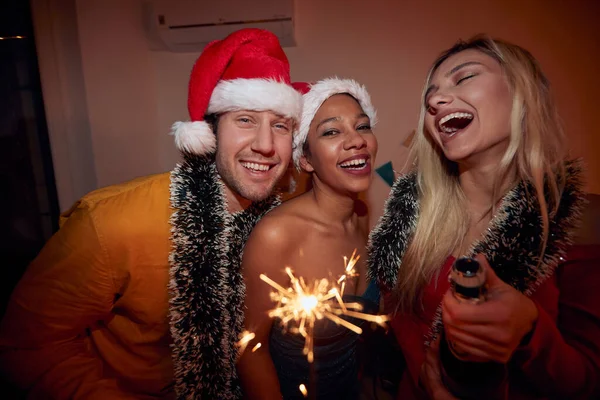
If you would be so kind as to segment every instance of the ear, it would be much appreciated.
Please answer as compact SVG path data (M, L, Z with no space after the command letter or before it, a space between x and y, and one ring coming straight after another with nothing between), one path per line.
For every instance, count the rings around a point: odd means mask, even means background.
M307 157L303 154L300 158L299 160L299 164L300 166L305 172L310 173L314 171L314 169Z

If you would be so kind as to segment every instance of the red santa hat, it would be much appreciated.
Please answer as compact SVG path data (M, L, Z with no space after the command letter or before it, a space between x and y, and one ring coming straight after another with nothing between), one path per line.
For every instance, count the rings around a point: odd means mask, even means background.
M176 147L182 151L200 155L214 152L216 148L216 138L209 123L204 120L204 116L238 110L271 111L299 121L302 103L301 94L294 89L291 84L289 62L276 36L269 31L258 29L242 29L231 34L224 39L212 42L205 48L192 69L189 85L188 98L188 109L191 121L177 122L172 126L171 133L175 139Z
M365 87L354 80L350 79L342 79L335 77L321 80L307 87L303 90L299 88L303 93L303 105L302 114L298 131L294 137L294 143L293 158L295 166L300 170L300 158L304 153L303 148L307 138L311 122L322 104L330 97L337 94L347 94L356 99L365 113L369 117L372 128L377 123L376 111L371 102L371 98Z

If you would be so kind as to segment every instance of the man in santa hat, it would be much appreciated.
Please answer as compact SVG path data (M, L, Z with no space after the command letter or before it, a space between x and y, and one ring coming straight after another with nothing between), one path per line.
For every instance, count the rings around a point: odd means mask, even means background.
M280 201L271 192L288 167L292 151L292 135L301 112L301 95L291 85L288 61L275 35L263 30L245 29L208 45L191 70L188 105L191 121L174 123L173 134L184 161L170 173L145 177L87 194L61 217L61 227L30 266L14 292L0 330L1 369L14 383L28 391L31 398L137 399L163 397L215 399L231 399L241 397L235 369L236 344L243 325L244 284L240 270L241 253L247 237L257 221Z

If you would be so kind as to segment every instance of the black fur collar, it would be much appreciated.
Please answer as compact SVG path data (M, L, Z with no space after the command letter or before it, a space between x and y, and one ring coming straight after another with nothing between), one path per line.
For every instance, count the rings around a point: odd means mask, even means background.
M279 203L279 199L276 195L260 203L255 203L247 210L232 215L228 213L223 185L219 178L213 156L195 156L185 154L183 163L177 166L171 175L171 206L174 210L171 218L173 247L170 256L170 328L173 341L173 359L177 397L181 399L234 399L242 397L235 368L237 353L235 344L243 327L243 309L245 286L240 269L243 248L254 226L262 216Z
M499 277L527 295L531 295L544 280L551 276L564 255L579 220L585 202L582 190L580 161L566 163L567 178L559 209L550 224L550 234L544 256L540 263L539 250L543 233L533 186L529 183L521 182L502 199L498 210L482 240L475 243L467 254L471 256L480 253L485 255ZM368 265L370 279L375 279L383 290L390 290L395 287L398 269L402 267L402 259L406 247L416 226L419 212L419 205L416 175L412 173L398 178L393 186L385 207L384 213L375 229L371 232L368 247L369 258ZM425 343L435 339L440 327L440 308Z

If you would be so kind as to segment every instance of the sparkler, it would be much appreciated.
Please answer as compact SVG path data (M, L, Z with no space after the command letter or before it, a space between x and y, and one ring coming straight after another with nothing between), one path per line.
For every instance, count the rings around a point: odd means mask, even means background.
M346 256L342 257L344 258L345 269L344 267L345 274L341 275L337 282L338 285L341 284L340 295L343 296L344 291L347 279L355 277L359 275L354 268L357 262L360 258L360 254L355 258L356 252L355 248L349 261Z
M251 341L256 337L255 333L245 330L239 334L239 341L235 344L238 348L238 357L242 357L241 356L245 350L249 343ZM260 347L260 342L256 344L252 351L254 352L256 350Z
M309 363L314 361L314 350L313 329L316 321L326 318L358 334L362 334L362 329L358 326L347 321L339 316L345 315L377 323L383 326L388 319L387 316L365 314L360 312L363 308L360 303L345 303L342 299L346 281L350 278L358 276L354 267L361 256L356 256L356 249L349 260L344 256L345 269L343 275L333 283L326 279L316 279L312 285L307 285L302 277L296 277L290 267L286 267L285 271L290 279L290 286L285 288L263 274L259 275L261 279L275 289L270 295L271 300L278 305L268 313L269 317L280 319L281 325L287 327L290 322L295 321L295 326L289 328L289 332L301 334L305 339L303 354L307 356Z
M308 393L305 385L304 384L300 384L299 387L300 392L302 393L304 397L307 397Z

